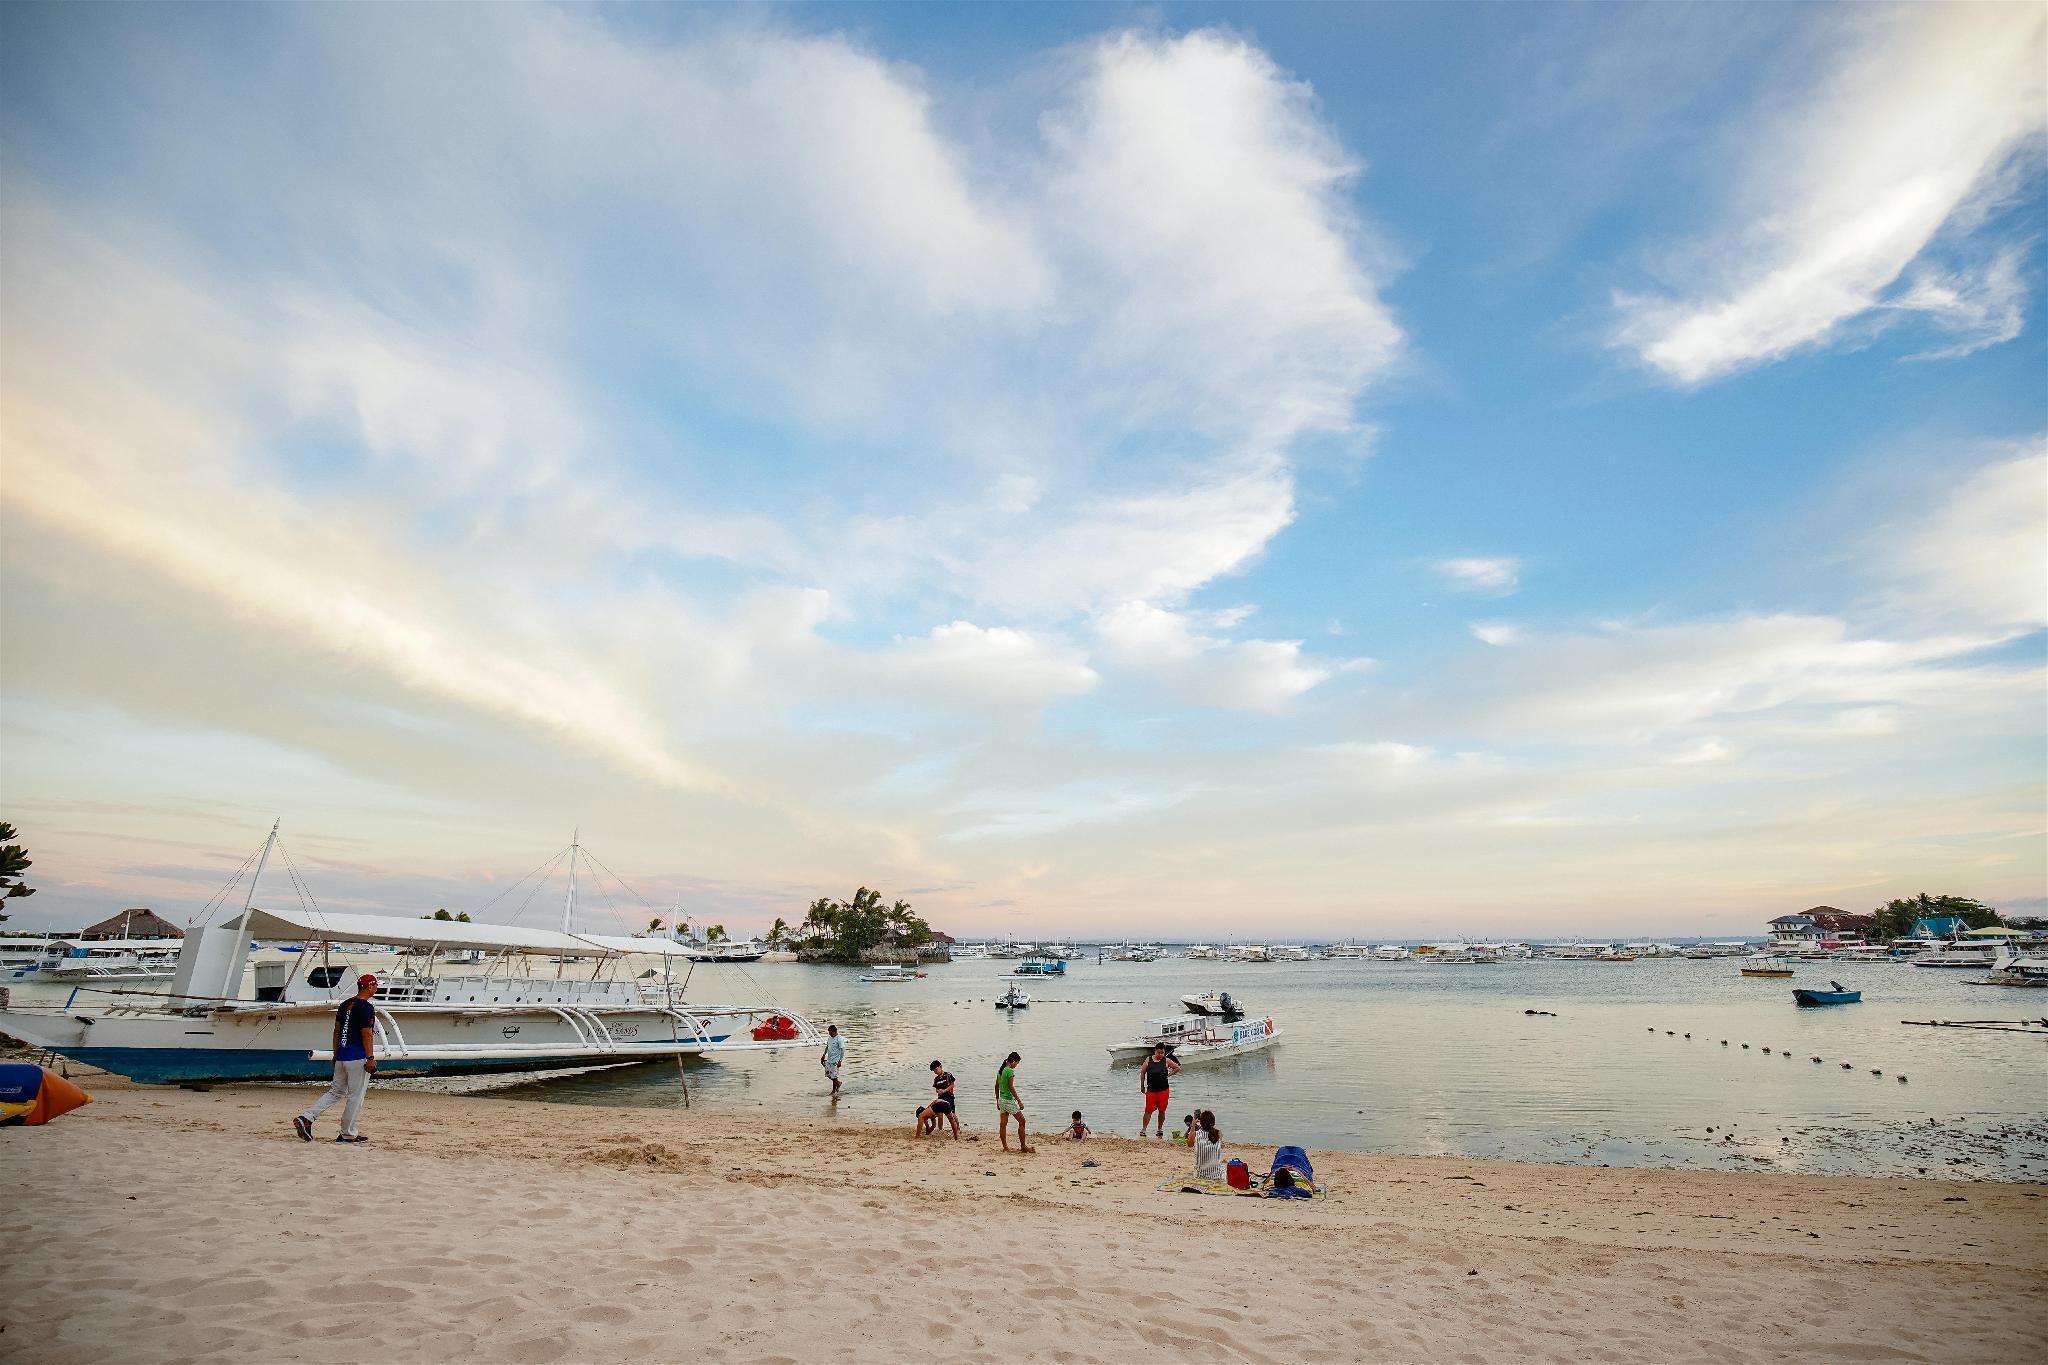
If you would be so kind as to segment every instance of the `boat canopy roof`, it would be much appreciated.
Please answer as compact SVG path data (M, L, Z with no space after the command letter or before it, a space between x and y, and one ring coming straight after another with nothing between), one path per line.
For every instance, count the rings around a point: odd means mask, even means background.
M380 915L289 910L252 909L222 926L237 929L245 917L251 938L378 944L425 949L446 948L477 948L572 957L605 957L626 954L688 956L682 945L660 938L564 934L559 931L506 925Z

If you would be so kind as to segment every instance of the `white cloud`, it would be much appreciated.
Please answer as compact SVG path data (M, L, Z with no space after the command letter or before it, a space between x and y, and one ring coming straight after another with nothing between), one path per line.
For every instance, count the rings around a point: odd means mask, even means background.
M2022 149L2039 144L2048 16L2038 4L1859 6L1832 12L1844 29L1837 62L1789 112L1768 114L1741 152L1744 188L1727 225L1668 269L1668 292L1617 295L1622 318L1617 341L1673 381L1692 386L1838 337L1848 323L1882 306L1928 310L1949 321L1976 309L1986 316L1968 330L1986 345L2007 326L2000 305L1943 303L1932 275L1889 300L1885 293L1946 227L1972 227L1985 198L2002 191L2001 174Z
M1954 359L2018 337L2023 329L2027 289L2021 274L2023 251L2017 247L2006 247L1976 271L1946 271L1931 265L1915 269L1904 288L1885 301L1884 308L1924 315L1955 340L1911 359Z
M1521 627L1504 623L1475 623L1470 628L1472 635L1481 642L1496 647L1506 647L1514 645L1522 639L1524 632Z
M1093 628L1105 663L1158 687L1175 700L1249 710L1274 711L1328 679L1332 670L1304 660L1301 641L1232 640L1200 632L1188 616L1142 602L1125 602L1097 617Z
M1868 552L1892 582L1889 591L1893 606L1921 619L1996 631L2025 632L2048 627L2048 453L2040 437L2022 445L2023 452L1994 460L1967 473L1937 501L1915 506L1871 542Z
M962 619L934 628L928 635L905 641L876 662L899 684L967 705L999 704L1033 706L1055 699L1083 695L1096 687L1100 679L1079 648L1066 642L1004 627L985 628Z
M1519 586L1520 562L1516 557L1466 557L1442 559L1435 562L1432 568L1452 587L1460 590L1489 593L1500 595L1511 593Z

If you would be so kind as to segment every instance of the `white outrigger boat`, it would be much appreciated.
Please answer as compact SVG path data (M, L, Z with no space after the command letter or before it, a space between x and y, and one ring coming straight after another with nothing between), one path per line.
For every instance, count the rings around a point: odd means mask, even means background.
M50 941L32 971L20 973L39 982L62 984L111 984L166 980L174 975L178 946L177 940L96 940L58 939Z
M1146 1036L1136 1042L1108 1048L1113 1063L1137 1062L1149 1055L1156 1046L1165 1045L1169 1055L1184 1067L1262 1050L1279 1042L1282 1032L1270 1017L1253 1020L1228 1021L1206 1016L1184 1015L1148 1020Z
M399 949L398 970L378 962L377 1055L379 1076L476 1074L602 1067L690 1056L823 1045L819 1031L803 1018L775 1005L696 1006L682 1002L671 969L689 953L673 940L573 933L576 845L572 843L564 931L303 909L291 913L254 907L255 879L241 913L221 924L192 928L182 941L170 990L135 1004L0 1009L0 1032L145 1084L328 1078L335 1006L352 993L360 968L341 945L375 943ZM472 948L493 955L484 973L449 975L439 970L439 953ZM320 946L247 968L258 939ZM662 980L643 983L629 975L632 958L663 958ZM255 872L259 879L277 833L274 827ZM245 976L253 982L253 996L241 993Z

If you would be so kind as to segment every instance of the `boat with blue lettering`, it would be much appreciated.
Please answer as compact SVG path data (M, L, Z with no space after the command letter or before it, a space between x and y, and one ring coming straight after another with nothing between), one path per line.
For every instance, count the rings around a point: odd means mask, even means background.
M1156 1046L1165 1045L1169 1055L1184 1067L1259 1051L1278 1043L1282 1032L1270 1017L1250 1020L1229 1021L1212 1016L1182 1015L1148 1020L1146 1034L1137 1041L1108 1048L1113 1063L1138 1062L1150 1054Z

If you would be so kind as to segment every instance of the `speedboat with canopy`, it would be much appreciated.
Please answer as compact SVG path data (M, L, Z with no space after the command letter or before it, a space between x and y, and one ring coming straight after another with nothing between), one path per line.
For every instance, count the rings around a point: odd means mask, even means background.
M486 1074L616 1066L656 1060L823 1045L822 1033L800 1015L774 1003L701 1005L684 1000L692 950L670 939L574 932L578 842L567 848L569 883L560 930L321 910L292 868L302 907L292 911L256 907L256 887L273 847L283 850L273 826L238 916L187 930L167 993L77 990L61 1006L0 1009L0 1031L72 1059L146 1083L321 1079L331 1074L334 1008L354 992L361 968L351 960L351 945L376 944L398 952L377 954L376 1051L380 1076ZM482 972L450 974L443 953L484 953ZM300 942L304 951L250 962L257 943L268 940ZM648 957L659 963L640 978L632 973Z

